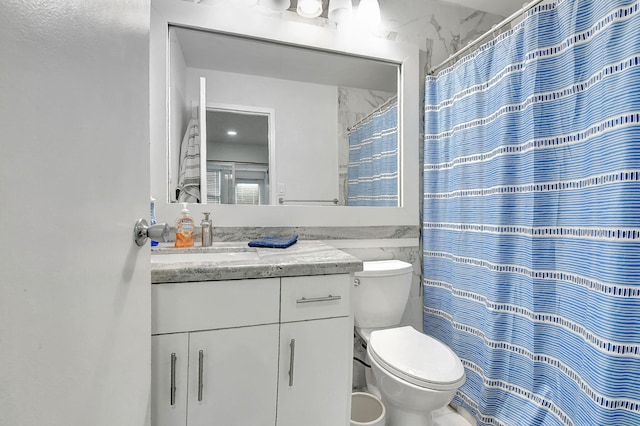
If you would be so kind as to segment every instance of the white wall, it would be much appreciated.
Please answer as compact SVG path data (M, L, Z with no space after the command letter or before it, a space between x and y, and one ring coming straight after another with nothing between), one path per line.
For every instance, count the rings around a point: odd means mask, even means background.
M285 198L298 199L332 199L338 197L338 173L337 112L338 104L337 87L216 71L188 68L187 75L187 102L197 99L199 91L199 77L207 78L207 102L267 108L275 110L275 133L276 165L269 165L277 180L270 182L273 187L278 188L284 183L286 190Z

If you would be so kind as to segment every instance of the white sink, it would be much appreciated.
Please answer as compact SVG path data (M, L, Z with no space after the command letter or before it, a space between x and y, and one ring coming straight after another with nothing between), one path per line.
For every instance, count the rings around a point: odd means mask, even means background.
M259 260L258 253L254 251L236 251L232 252L197 253L182 253L152 254L151 257L151 263L160 263L164 264L169 263L200 262L224 262L247 261L255 261Z

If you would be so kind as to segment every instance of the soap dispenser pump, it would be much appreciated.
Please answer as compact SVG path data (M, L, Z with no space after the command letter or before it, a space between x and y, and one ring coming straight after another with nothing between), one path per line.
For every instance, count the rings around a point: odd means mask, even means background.
M202 247L210 247L212 244L213 232L212 223L209 218L210 212L203 212L205 218L201 222L201 237Z
M176 235L175 248L185 248L194 246L194 223L193 219L189 215L189 211L187 208L186 203L183 203L183 208L181 211L182 216L176 220Z

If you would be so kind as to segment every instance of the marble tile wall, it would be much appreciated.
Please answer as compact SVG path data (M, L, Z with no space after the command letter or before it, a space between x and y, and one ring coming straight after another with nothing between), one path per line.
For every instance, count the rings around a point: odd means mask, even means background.
M433 66L437 65L451 55L501 21L504 17L441 2L437 0L402 0L386 1L380 1L382 23L381 21L382 35L388 39L400 42L415 44L424 54L422 61L423 69L425 73Z

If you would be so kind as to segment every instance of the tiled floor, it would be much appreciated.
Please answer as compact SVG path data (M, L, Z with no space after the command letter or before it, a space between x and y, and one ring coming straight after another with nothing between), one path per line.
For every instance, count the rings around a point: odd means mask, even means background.
M433 417L434 426L471 426L471 424L462 416L455 411L451 407L447 406L443 408L434 412Z

